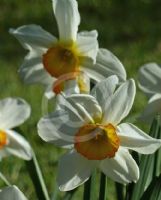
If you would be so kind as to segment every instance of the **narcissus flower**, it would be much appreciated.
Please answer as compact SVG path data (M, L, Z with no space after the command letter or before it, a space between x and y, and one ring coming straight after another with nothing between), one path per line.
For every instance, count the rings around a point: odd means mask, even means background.
M147 105L141 115L141 119L145 121L150 123L154 118L157 114L161 115L161 66L155 63L149 63L142 66L139 71L139 86L142 91L148 96L150 96L150 98ZM161 120L160 123L161 125Z
M139 170L137 164L128 151L130 149L145 154L150 154L152 153L161 146L161 140L154 139L135 126L129 123L120 123L128 114L132 106L135 95L135 84L133 80L127 81L119 86L118 83L118 79L116 76L112 76L97 84L97 85L93 88L90 95L76 94L66 98L62 98L62 102L60 102L60 109L49 115L42 118L38 124L38 132L40 137L44 140L62 147L70 148L69 152L61 158L59 165L58 176L58 183L60 190L65 191L71 190L82 184L88 180L94 168L97 167L104 173L115 181L126 184L133 181L136 182L139 177Z
M15 131L11 129L20 125L30 116L30 107L23 99L17 98L7 98L0 101L0 158L11 155L11 154L19 157L26 160L30 160L32 157L32 151L30 146L23 136L22 136Z
M21 191L15 186L9 186L5 188L4 187L1 191L0 189L0 199L3 200L27 200L27 199Z
M20 27L16 29L10 29L10 33L14 35L18 39L25 49L29 50L29 54L25 58L25 60L21 67L19 71L22 78L26 83L35 83L39 82L53 89L53 91L57 93L60 89L62 90L65 84L61 84L58 91L55 86L54 82L58 79L62 80L62 76L66 76L65 81L73 79L78 76L80 72L84 72L88 74L90 78L92 78L98 81L107 76L115 74L119 76L121 81L126 80L126 73L124 68L120 61L110 52L107 50L101 48L98 52L97 32L96 30L90 31L86 31L78 33L78 28L80 21L80 14L79 16L77 1L75 0L52 0L53 8L56 19L58 25L59 35L58 39L54 36L44 30L40 26L34 25L25 25Z

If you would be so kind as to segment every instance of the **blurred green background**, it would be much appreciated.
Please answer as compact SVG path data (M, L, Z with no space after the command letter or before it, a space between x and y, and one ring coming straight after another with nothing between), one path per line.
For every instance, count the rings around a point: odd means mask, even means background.
M99 33L99 42L100 46L108 49L114 53L121 61L127 70L128 78L133 77L137 81L137 72L140 66L148 62L156 62L161 63L161 0L115 0L78 0L81 20L79 31L96 29ZM56 36L58 36L58 32L56 22L53 13L51 0L0 0L0 99L10 96L14 97L19 96L27 100L32 105L32 113L31 117L25 124L20 127L26 137L30 142L34 148L42 169L49 193L52 194L55 187L55 176L57 172L57 161L62 152L62 150L44 142L38 137L36 127L37 123L40 118L42 112L41 107L43 92L43 88L39 85L26 86L19 78L17 71L21 64L26 53L19 43L8 32L9 28L14 28L26 24L38 24ZM36 199L32 183L26 171L25 165L23 161L14 157L4 158L0 164L0 168L12 184L16 184L26 195L30 199ZM143 108L146 103L146 97L137 89L137 95L130 119L133 120L133 115L137 115ZM109 194L107 199L111 200L115 200L114 189L111 185L111 181L108 181ZM82 189L79 191L73 199L79 199ZM136 124L144 128L144 126L136 121ZM0 186L3 186L2 180Z

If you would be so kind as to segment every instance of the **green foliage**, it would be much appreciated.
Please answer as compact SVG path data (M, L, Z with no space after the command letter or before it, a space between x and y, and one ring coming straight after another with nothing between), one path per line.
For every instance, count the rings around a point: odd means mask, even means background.
M132 195L130 199L132 200L136 200L140 199L151 182L150 190L149 188L148 191L153 189L153 182L155 186L155 182L156 181L152 182L154 178L155 181L155 177L159 174L161 173L161 157L157 156L160 154L161 150L160 148L155 154L149 155L142 155L140 159L141 160L140 163L139 167L140 171L140 177L138 181L134 186ZM159 120L154 119L154 120L151 127L150 134L152 137L156 138L160 138L161 134L160 126L159 124Z
M142 196L140 200L146 200L144 199L153 200L157 200L161 199L161 173L159 177L155 177L152 182L151 182L149 186Z

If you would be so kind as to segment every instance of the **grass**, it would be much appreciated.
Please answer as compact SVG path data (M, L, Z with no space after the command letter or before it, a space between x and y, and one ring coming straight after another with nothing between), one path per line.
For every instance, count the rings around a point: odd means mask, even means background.
M55 183L55 179L57 171L57 161L63 152L62 150L44 142L38 137L37 132L36 125L41 115L41 105L43 93L43 89L41 86L37 85L28 86L23 84L18 75L17 71L23 60L23 58L26 53L17 41L8 32L9 28L16 27L26 24L39 24L45 29L57 36L58 34L56 23L53 14L51 3L49 0L7 0L0 0L0 6L1 10L0 15L0 94L0 99L10 96L14 97L19 96L27 100L32 105L32 114L30 119L25 124L20 127L26 138L29 140L35 151L43 171L43 172L49 193L52 194ZM127 70L128 78L134 77L137 81L137 72L140 66L148 62L154 61L160 63L161 61L161 27L160 23L161 17L160 9L161 3L160 1L145 0L140 1L138 0L126 1L116 0L100 1L96 0L90 1L82 0L78 0L81 17L81 24L78 30L86 30L97 29L99 33L99 40L100 46L111 50L122 62ZM16 184L26 195L30 199L36 199L31 181L27 174L24 162L17 158L12 157L8 158L5 158L0 164L1 171L5 174L12 184ZM142 110L146 103L146 97L137 89L137 94L133 109L130 116L131 118L133 114L137 115ZM111 181L108 181L110 194L107 199L115 200L114 194L114 189L111 185ZM82 187L79 192L75 194L74 199L81 199ZM136 121L136 124L144 128L144 126ZM2 182L0 182L0 186L4 186Z

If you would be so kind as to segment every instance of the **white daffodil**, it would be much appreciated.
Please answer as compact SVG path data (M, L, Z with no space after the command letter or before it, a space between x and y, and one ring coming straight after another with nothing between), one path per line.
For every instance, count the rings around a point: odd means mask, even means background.
M56 93L60 92L64 86L62 82L73 79L83 72L87 73L89 77L94 79L97 81L101 80L106 77L115 74L119 77L121 81L126 81L126 73L124 68L120 61L110 52L107 50L101 48L98 52L97 32L96 30L90 31L86 31L78 33L78 28L80 21L80 14L79 16L77 1L75 0L54 0L52 1L54 13L58 26L59 34L59 39L47 32L37 25L25 25L20 27L16 29L10 29L10 33L14 35L18 39L25 49L29 50L29 54L25 58L25 60L21 67L19 71L22 78L26 83L36 83L38 82L44 84L51 92L51 88ZM60 79L62 84L60 86L55 88L54 82L57 80L58 77ZM82 81L80 76L80 81ZM58 86L57 82L56 86Z
M17 187L13 185L14 186L9 186L4 188L1 190L0 191L0 200L27 200L27 199L24 195Z
M7 156L12 154L26 160L30 160L32 157L32 151L30 146L23 136L22 136L15 131L11 129L20 125L30 116L30 107L23 99L17 98L7 98L0 101L0 158Z
M148 122L152 122L155 116L159 114L161 117L161 66L155 63L149 63L142 66L139 71L139 86L142 91L148 96L150 96L150 98L147 105L142 113L140 118L145 121ZM161 125L161 120L160 123Z
M130 80L118 86L118 79L116 76L112 76L97 84L94 88L93 88L90 95L76 94L69 97L68 96L66 101L63 97L60 105L61 109L60 109L49 115L41 119L38 124L38 135L44 140L66 148L71 148L67 154L62 157L59 164L58 177L58 183L60 190L65 191L71 190L82 184L88 180L94 168L98 167L102 172L115 181L126 184L133 181L136 182L139 177L139 170L136 163L128 151L130 149L143 154L150 154L155 152L161 145L161 140L154 139L135 126L129 123L120 123L128 114L132 106L135 95L135 84L133 80Z

